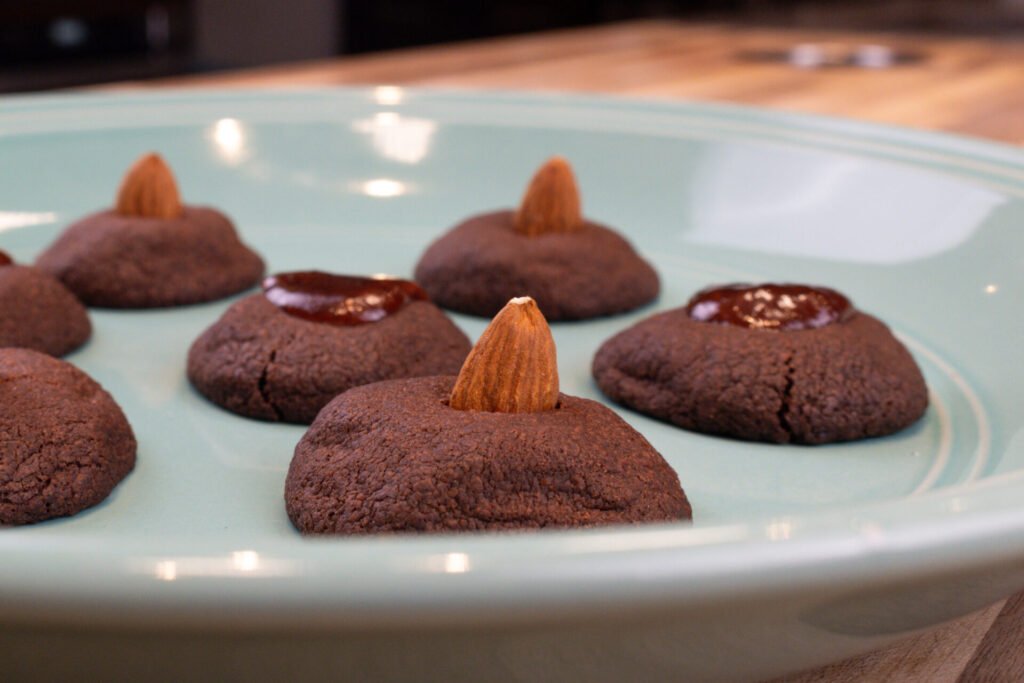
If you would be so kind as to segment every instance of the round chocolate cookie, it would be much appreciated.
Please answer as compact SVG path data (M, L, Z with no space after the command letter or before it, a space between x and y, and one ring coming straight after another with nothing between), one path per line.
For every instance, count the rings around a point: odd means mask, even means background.
M506 210L475 216L460 224L429 246L416 267L415 278L438 305L453 310L480 316L494 316L512 296L528 295L535 299L547 320L578 320L610 315L634 309L653 300L659 293L659 279L653 268L639 256L625 239L607 227L586 221L575 231L528 235L514 229L514 211Z
M18 347L32 349L55 356L64 355L81 346L91 336L91 325L85 308L71 292L53 277L38 269L6 262L4 253L0 253L0 347Z
M427 377L378 383L349 390L327 405L296 447L286 480L285 503L291 521L300 532L353 534L383 532L497 530L600 525L689 519L692 512L674 471L641 435L600 403L560 394L555 410L512 413L454 409L447 404L455 377Z
M759 295L775 285L746 288L748 306L728 307L713 299L727 288L702 292L686 307L651 316L608 340L597 351L591 369L599 387L612 400L654 417L694 431L758 441L813 444L860 439L893 433L920 419L928 404L927 390L922 374L907 350L878 319L849 307L844 297L830 290L794 287L829 295L800 300L793 291L766 298Z
M6 348L0 350L0 452L0 525L20 525L75 514L104 500L117 484L133 469L136 455L136 442L125 416L109 394L83 372L69 364L31 350Z
M373 322L332 324L305 310L287 312L270 301L267 296L280 295L284 306L290 293L271 286L266 294L254 294L236 303L194 342L188 354L187 371L189 380L203 395L222 407L245 416L267 420L310 424L324 405L341 392L358 385L387 379L457 372L470 348L469 340L434 304L424 300L410 300ZM343 299L339 305L326 305L325 310L349 311L358 307Z
M113 210L98 212L70 225L52 246L39 256L36 265L60 280L87 305L116 308L145 308L184 305L223 298L257 284L264 272L263 260L240 241L230 220L221 213L211 208L184 206L179 217L169 218L124 215Z

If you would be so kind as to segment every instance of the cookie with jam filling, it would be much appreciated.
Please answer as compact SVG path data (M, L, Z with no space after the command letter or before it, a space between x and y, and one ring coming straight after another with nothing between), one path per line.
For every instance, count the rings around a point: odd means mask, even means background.
M698 292L685 307L654 315L607 340L595 354L591 369L599 387L610 399L637 411L690 430L748 440L784 443L819 444L888 435L920 420L929 402L924 377L911 355L880 320L853 307L845 296L831 289L801 285L762 284L715 287Z
M401 280L347 276L314 271L277 274L264 280L262 293L250 295L231 306L222 317L196 339L188 353L187 375L194 387L211 401L235 413L256 419L310 424L322 407L338 394L358 385L389 379L456 373L471 347L468 339L416 284Z

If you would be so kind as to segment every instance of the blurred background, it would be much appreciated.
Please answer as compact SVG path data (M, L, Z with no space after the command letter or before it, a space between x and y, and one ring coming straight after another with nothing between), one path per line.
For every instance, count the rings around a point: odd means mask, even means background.
M498 0L486 3L462 0L193 0L7 0L0 3L0 92L32 91L214 71L385 50L643 18L673 18L807 28L874 30L1024 37L1024 0L587 0Z

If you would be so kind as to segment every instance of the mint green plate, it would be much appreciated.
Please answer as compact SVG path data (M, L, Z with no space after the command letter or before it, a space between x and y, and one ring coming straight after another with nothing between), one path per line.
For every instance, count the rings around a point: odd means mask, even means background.
M0 531L0 655L15 672L107 674L129 664L159 677L337 675L395 678L687 677L716 679L767 676L837 659L973 610L1024 587L1024 365L1019 361L1024 333L1024 153L1008 146L860 123L709 105L486 93L447 93L382 89L7 98L0 106L0 248L30 262L72 219L111 203L122 172L140 153L158 149L174 167L186 201L222 207L275 271L307 268L410 276L423 247L465 215L516 203L535 166L556 152L574 162L587 215L622 230L663 275L663 296L644 310L600 321L554 325L563 392L602 400L589 374L590 359L602 340L653 312L679 306L697 289L715 282L779 280L825 284L845 292L858 307L886 320L916 356L932 391L932 404L921 423L888 438L818 448L752 444L688 433L616 407L674 466L694 506L695 523L595 530L419 537L303 539L290 527L281 501L285 471L303 428L245 420L205 402L184 379L184 357L189 344L231 301L157 311L93 311L94 337L68 359L100 381L122 405L139 438L138 466L105 503L73 518ZM473 339L485 321L453 316Z

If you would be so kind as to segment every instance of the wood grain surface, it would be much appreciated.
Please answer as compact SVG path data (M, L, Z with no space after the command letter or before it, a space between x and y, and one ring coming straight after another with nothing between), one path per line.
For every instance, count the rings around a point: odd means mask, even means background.
M714 24L695 25L668 21L644 21L431 47L248 70L160 80L116 84L118 88L184 86L240 87L383 83L428 86L577 91L631 96L700 99L750 104L778 109L838 115L880 122L951 131L1024 144L1024 41L773 29ZM811 69L750 58L757 53L784 52L800 44L819 44L832 52L875 44L920 54L920 61L882 69L843 67Z
M154 81L115 84L105 88L302 86L340 84L377 84L592 92L628 96L699 99L748 104L791 111L819 113L978 136L1024 144L1024 41L776 29L722 24L690 24L671 21L642 21L257 69ZM867 655L782 679L785 683L884 681L913 683L1024 682L1024 657L1019 646L1024 634L1024 593ZM918 54L920 60L883 69L846 67L806 68L756 58L767 53L783 53L800 44L822 45L830 55L866 45L881 45Z

